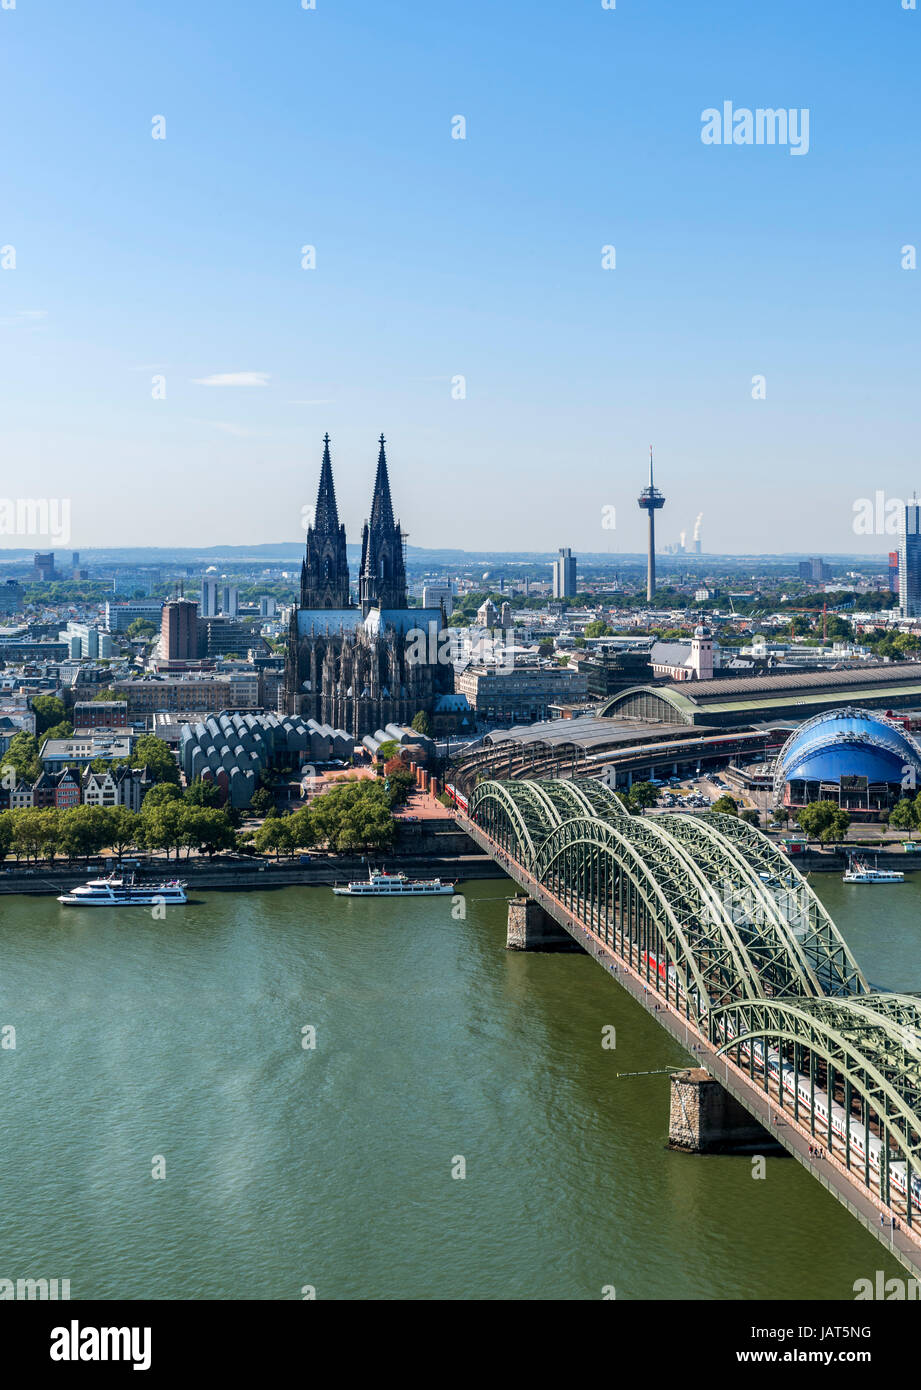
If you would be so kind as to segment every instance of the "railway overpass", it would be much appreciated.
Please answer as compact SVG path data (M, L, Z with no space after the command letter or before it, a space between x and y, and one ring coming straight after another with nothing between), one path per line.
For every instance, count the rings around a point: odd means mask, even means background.
M916 1276L921 1275L921 998L872 989L845 941L811 888L780 850L758 831L728 815L633 817L602 782L588 780L485 781L457 805L459 825L516 880L535 907L519 945L540 947L559 927L607 969L690 1052L695 1067L702 1068L855 1215Z

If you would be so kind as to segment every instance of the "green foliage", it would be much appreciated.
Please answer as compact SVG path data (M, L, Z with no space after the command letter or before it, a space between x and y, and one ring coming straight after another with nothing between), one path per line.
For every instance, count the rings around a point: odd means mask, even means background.
M656 805L659 797L658 789L648 781L641 781L633 784L627 794L627 804L630 809L644 809Z
M250 805L253 813L258 816L264 816L274 809L275 804L273 794L265 788L259 787L253 794Z
M737 816L738 814L738 804L732 796L728 794L723 794L714 802L711 809L715 812Z
M742 821L757 827L760 823L760 817L758 811L747 807L739 812L739 819Z
M179 785L179 769L175 758L167 743L153 735L143 735L137 740L131 759L133 767L145 767L157 782L173 783Z
M391 795L382 782L356 778L338 783L329 790L312 801L308 812L316 843L326 844L331 849L341 851L383 849L392 843L395 827L391 811Z
M431 725L426 711L419 711L414 717L411 723L411 727L417 732L427 737L431 737Z
M584 632L585 638L596 638L605 637L613 635L613 629L608 624L601 620L595 620L585 625Z
M74 732L72 724L65 720L58 724L51 726L40 736L43 743L45 739L67 739L72 737Z
M38 755L39 747L36 737L21 731L13 736L9 746L0 763L0 774L11 768L15 773L18 780L34 782L42 770Z
M145 795L142 806L142 812L151 810L156 806L179 800L182 794L178 786L170 783L162 783L151 788Z
M377 751L376 757L380 760L386 762L399 754L400 750L400 745L396 740L388 739L381 743Z
M183 799L187 804L202 807L217 807L222 795L220 788L212 782L207 782L196 778L185 790L182 794Z
M36 735L40 737L54 726L59 725L66 720L66 707L63 701L59 697L48 695L34 696L31 702L31 707L36 717Z
M797 813L798 824L807 838L818 838L824 843L833 843L843 838L850 824L850 816L834 802L829 800L820 800L808 804Z
M105 688L96 693L93 697L93 702L109 702L116 701L120 698L117 692L111 688Z

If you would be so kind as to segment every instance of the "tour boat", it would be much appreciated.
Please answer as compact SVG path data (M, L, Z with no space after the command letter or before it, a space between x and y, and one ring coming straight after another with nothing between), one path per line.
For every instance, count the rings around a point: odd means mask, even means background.
M424 880L411 880L403 873L390 873L371 869L367 880L353 881L344 886L333 886L333 893L339 895L362 896L412 896L416 897L454 894L454 883L443 883L440 879Z
M108 906L149 906L186 904L185 882L176 879L154 884L138 884L133 874L120 876L112 874L104 878L92 879L57 898L62 905L85 907Z
M905 873L891 869L880 869L875 866L871 866L858 859L853 859L849 864L843 876L843 883L882 883L903 882Z

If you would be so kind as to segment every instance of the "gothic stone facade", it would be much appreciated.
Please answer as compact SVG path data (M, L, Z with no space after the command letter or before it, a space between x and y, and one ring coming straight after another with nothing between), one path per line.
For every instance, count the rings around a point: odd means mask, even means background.
M285 712L348 731L358 740L390 723L407 724L422 710L432 721L437 698L454 690L452 663L437 660L437 636L444 623L443 609L408 608L402 531L393 514L383 435L381 441L370 517L363 527L358 606L352 603L344 524L339 523L329 451L329 436L325 436L315 520L308 531L301 577L299 606L291 614L287 646L283 702Z

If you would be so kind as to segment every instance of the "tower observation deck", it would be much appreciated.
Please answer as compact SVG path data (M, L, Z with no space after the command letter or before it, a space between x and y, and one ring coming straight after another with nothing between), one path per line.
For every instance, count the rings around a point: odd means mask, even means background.
M653 601L655 589L655 513L665 505L665 496L654 486L653 473L653 449L650 445L649 482L638 498L638 506L648 513L647 599L648 603Z

